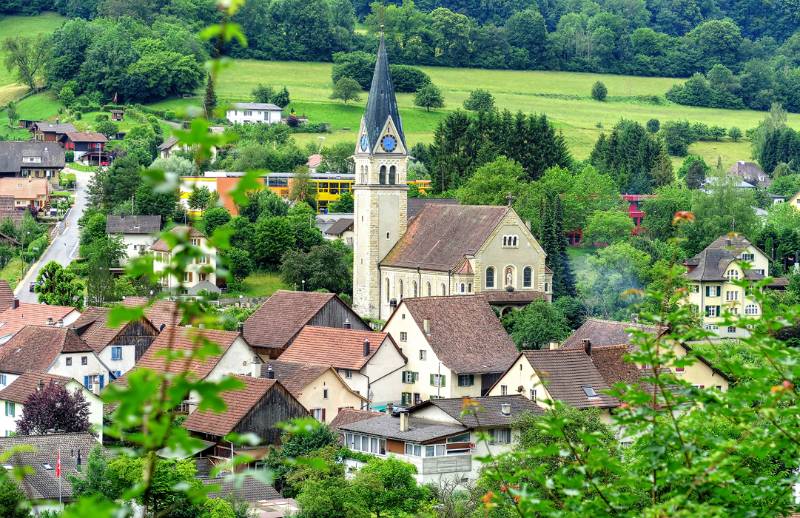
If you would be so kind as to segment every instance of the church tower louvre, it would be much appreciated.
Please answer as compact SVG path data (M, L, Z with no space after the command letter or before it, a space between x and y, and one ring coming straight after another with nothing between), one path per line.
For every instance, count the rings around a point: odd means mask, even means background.
M361 124L353 158L355 164L354 201L354 240L353 305L356 312L364 317L385 318L389 315L379 315L381 295L381 284L379 264L406 231L407 225L407 173L408 151L389 69L389 63L382 33L376 63L366 108Z

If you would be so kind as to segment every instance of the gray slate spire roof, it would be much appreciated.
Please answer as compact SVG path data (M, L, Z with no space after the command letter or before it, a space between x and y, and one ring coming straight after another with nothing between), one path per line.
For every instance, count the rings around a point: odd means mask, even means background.
M388 60L383 35L381 35L377 58L367 104L364 116L365 125L371 149L373 149L389 116L391 116L398 131L399 140L405 147L405 140L390 73Z

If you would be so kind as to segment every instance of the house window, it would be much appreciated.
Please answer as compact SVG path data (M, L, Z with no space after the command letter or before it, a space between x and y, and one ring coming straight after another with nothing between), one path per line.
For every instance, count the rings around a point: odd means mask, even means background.
M727 271L725 275L726 279L731 280L738 280L739 278L739 274L738 270L732 269L731 269Z
M733 290L726 290L726 301L734 301L738 300L738 293L740 292Z
M328 388L324 388L323 391L323 399L326 399L326 401L329 397Z
M352 371L349 369L345 369L342 371L342 375L343 373L345 379L351 379L352 377Z
M708 317L715 317L719 316L720 312L720 306L708 305L706 306L705 307L705 316Z
M410 456L414 456L418 457L422 455L421 445L417 444L409 443L405 443L405 455Z
M383 165L380 167L379 178L379 182L381 185L386 184L386 167L387 166Z
M252 116L252 110L244 110L244 116L248 117Z
M754 254L752 253L742 253L739 258L743 261L752 262L754 259Z
M728 309L732 315L738 315L739 309L738 307L732 307Z
M0 385L4 385L3 386L7 385L7 378L6 374L0 374Z
M390 289L390 282L388 278L387 277L385 281L386 289L385 287L386 295L386 301L389 302L391 298Z
M414 393L413 398L413 400L414 406L422 402L420 393Z
M418 295L418 286L416 281L413 281L412 284L413 297L415 297L415 299Z
M460 293L465 293L466 288L465 283L461 283L460 286Z
M530 266L526 266L523 270L523 287L528 288L532 287L532 269Z
M113 361L117 361L122 360L122 347L120 346L113 346L111 349L111 358Z
M474 385L474 374L458 374L458 387L468 387Z
M501 395L506 396L508 393L507 385L501 385Z
M392 185L396 184L396 168L394 165L389 167L389 184Z
M442 283L441 286L441 294L442 296L446 295L446 287L444 283Z
M537 393L536 389L530 389L530 399L534 401L537 399Z
M88 357L86 356L82 356L81 359L81 365L85 366L88 365Z
M65 360L66 367L67 366L72 366L72 359L71 357L67 357Z
M5 404L5 416L15 416L15 403L10 401L6 401Z
M419 353L419 359L423 361L425 361L427 356L427 351L425 350L420 350Z
M503 238L503 247L517 247L518 245L518 236L516 235L504 235Z
M471 293L472 291L472 283L468 283L468 292Z
M313 418L320 422L324 423L325 421L325 409L323 408L316 408L311 410Z
M754 304L750 304L745 307L745 314L748 315L758 315L758 306Z
M411 393L407 392L402 392L401 395L401 406L408 406L411 404L411 400L412 396Z
M487 289L494 288L495 286L495 268L490 266L491 267L486 268L485 280L485 284Z
M418 377L419 377L418 373L411 371L403 371L402 374L402 382L406 384L411 384L417 381Z
M406 342L407 340L407 332L400 332L400 336L399 338L401 342Z
M430 385L437 387L446 387L446 375L436 374L430 374Z
M706 290L705 288L707 298L708 297L719 297L721 294L721 286L706 286Z
M200 245L200 239L198 238L191 238L191 245L197 247L201 246Z
M727 328L727 332L730 334L735 334L736 332L736 327L734 326L728 326Z
M699 288L701 287L697 284L692 284L690 287L692 293L699 293Z
M184 272L184 282L193 282L193 273L191 272Z
M588 398L595 398L599 397L593 387L589 386L582 386L582 388L585 394Z
M490 430L490 443L495 444L509 444L511 441L511 430L503 428L504 429L494 429Z

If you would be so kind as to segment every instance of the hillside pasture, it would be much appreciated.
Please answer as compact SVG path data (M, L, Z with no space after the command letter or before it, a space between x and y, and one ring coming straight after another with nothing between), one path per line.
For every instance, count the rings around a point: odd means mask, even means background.
M37 16L6 16L0 17L0 41L20 35L29 36L35 36L39 34L52 33L67 19L55 13L45 13ZM12 72L6 69L4 62L6 57L4 52L0 49L0 104L4 104L8 101L24 93L24 86L20 92L18 87L10 88L10 86L17 82Z

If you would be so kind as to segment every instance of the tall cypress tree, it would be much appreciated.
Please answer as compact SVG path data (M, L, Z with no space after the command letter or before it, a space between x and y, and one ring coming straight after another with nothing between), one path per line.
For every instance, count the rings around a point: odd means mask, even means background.
M207 77L207 81L204 102L204 107L206 118L210 119L213 118L213 113L217 105L217 97L215 92L215 88L212 77L210 74Z
M559 195L555 192L549 192L542 198L541 213L541 234L539 238L540 243L546 254L546 265L552 272L552 290L554 299L564 296L575 296L576 292L574 278L566 251L567 243L563 230L563 210Z

